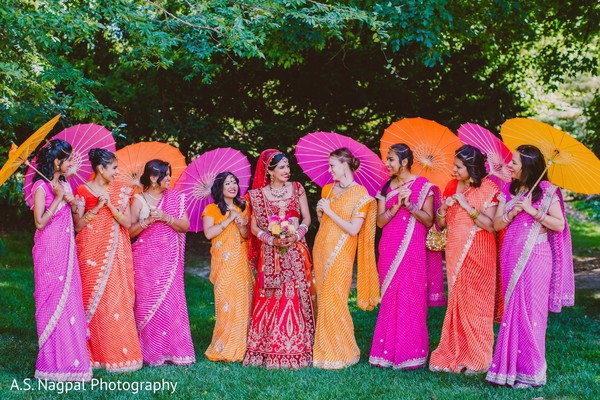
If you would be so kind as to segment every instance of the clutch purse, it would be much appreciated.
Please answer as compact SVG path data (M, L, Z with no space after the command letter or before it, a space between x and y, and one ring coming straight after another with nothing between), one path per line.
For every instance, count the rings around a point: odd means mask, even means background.
M443 251L445 248L447 237L447 233L445 228L440 231L439 232L434 224L429 230L426 239L426 246L428 250L435 251Z

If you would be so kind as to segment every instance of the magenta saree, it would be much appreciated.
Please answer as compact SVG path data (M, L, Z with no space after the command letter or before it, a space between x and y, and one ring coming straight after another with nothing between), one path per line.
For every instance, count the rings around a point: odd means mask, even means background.
M157 366L168 362L178 365L195 363L195 354L192 341L184 288L184 267L185 233L180 233L164 222L156 222L142 232L132 246L134 267L135 299L134 313L144 362L152 366ZM172 190L166 190L157 207L176 218L182 218L184 214L184 196Z
M536 386L546 384L545 336L547 324L548 311L560 312L562 306L572 306L574 302L574 283L570 231L567 224L562 232L548 231L542 232L540 223L535 221L528 213L520 212L507 228L503 243L511 243L502 247L500 258L502 273L504 302L505 307L491 366L486 379L493 383L501 385L527 385ZM553 201L560 201L563 217L565 213L560 189L543 180L540 184L544 194L533 206L546 212ZM506 184L502 194L506 200L505 210L510 210L520 197L512 197Z
M39 349L36 365L35 378L57 381L89 381L92 377L92 371L86 343L87 324L82 299L82 289L75 243L73 220L69 206L63 200L43 230L36 230L32 252L34 267L36 315ZM45 181L39 180L34 183L32 191L43 190L45 194L45 204L46 208L53 202L54 198L51 185ZM65 192L71 193L70 185L62 182Z
M381 294L382 298L374 334L369 362L373 365L398 369L411 369L420 368L425 365L429 353L428 332L426 322L428 306L443 306L445 301L441 252L428 251L425 244L428 228L416 219L405 207L401 207L398 212L383 229L379 247L378 269L381 285ZM435 210L440 204L440 191L423 177L417 177L411 184L411 202L422 208L429 195L434 195ZM394 205L398 198L398 189L388 190L385 199L387 209Z

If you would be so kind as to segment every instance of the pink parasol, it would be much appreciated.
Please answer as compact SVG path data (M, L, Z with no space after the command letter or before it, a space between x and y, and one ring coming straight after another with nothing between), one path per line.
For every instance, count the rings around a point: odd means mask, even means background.
M103 148L114 153L116 148L114 139L112 135L111 131L102 126L94 124L79 124L74 126L67 128L55 135L50 139L61 139L71 144L73 150L71 154L71 158L73 162L73 166L67 174L68 181L74 193L77 186L86 182L93 171L88 156L89 150L93 148ZM25 178L23 189L25 193L25 198L30 207L33 207L33 197L31 191L33 185L34 169L30 167L27 171ZM32 162L33 168L37 167L37 163Z
M375 196L389 176L387 169L380 158L372 151L364 145L349 137L331 132L315 132L303 136L296 145L295 155L299 164L304 172L313 182L322 187L334 181L329 171L329 154L335 150L344 147L348 148L354 156L360 159L360 167L354 173L355 180L366 188L371 196Z
M246 156L238 150L230 148L217 148L201 155L188 165L177 181L174 188L182 193L186 195L186 207L190 223L190 231L195 232L202 231L203 227L202 222L202 214L206 206L214 201L211 193L211 189L214 179L219 173L227 171L235 175L239 180L239 184L240 194L243 195L248 188L251 176L251 169L250 164Z
M458 128L458 136L465 144L469 144L477 148L483 153L487 155L486 170L490 179L492 179L501 189L505 183L511 181L511 174L507 167L512 158L512 154L508 147L497 138L493 133L479 125L472 123L465 123Z

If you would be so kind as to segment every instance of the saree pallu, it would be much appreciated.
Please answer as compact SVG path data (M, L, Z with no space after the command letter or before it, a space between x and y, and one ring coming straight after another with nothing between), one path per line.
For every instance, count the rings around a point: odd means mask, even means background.
M230 223L223 231L211 240L211 269L209 279L214 286L215 310L216 321L211 342L205 353L206 357L213 361L243 361L246 351L246 346L248 327L250 316L254 278L248 260L247 241L242 237L238 228L234 223ZM215 203L207 205L203 215L212 217L216 225L228 218L220 212ZM235 207L236 212L246 218L246 213Z
M344 220L349 221L354 217L365 218L358 236L352 236L345 232L327 215L323 215L315 240L313 256L317 293L317 323L313 353L313 365L320 368L331 369L339 369L358 363L360 351L356 343L353 323L348 306L348 299L352 281L353 264L358 250L357 291L357 305L364 310L371 310L380 302L379 285L374 248L376 213L375 201L363 186L354 185L335 195L332 194L332 184L323 187L322 197L331 199L330 208Z
M134 314L144 362L151 366L159 366L168 362L178 365L187 365L195 362L195 355L192 341L184 288L184 269L185 233L178 232L164 222L157 221L140 233L132 246L133 256L135 296ZM185 212L183 195L171 190L166 190L157 207L175 218L183 218Z
M491 362L494 337L493 326L497 269L497 256L495 234L477 227L467 212L457 202L447 210L446 220L448 232L446 248L446 263L449 297L439 347L431 353L430 370L435 371L460 372L465 368L467 373L482 373L487 371ZM471 187L463 192L469 204L482 213L491 206L497 205L498 188L490 179L484 178L479 188ZM448 184L444 194L445 199L456 193L457 179Z
M252 312L247 341L247 350L243 365L264 366L270 369L278 368L295 369L310 366L312 362L312 348L314 337L314 321L313 302L314 290L312 286L311 261L306 243L303 239L283 252L277 247L260 242L260 247L252 305ZM300 215L299 197L305 192L299 183L292 181L293 193L290 198L277 201L269 201L264 195L261 188L249 191L252 213L260 229L268 232L269 216L293 213Z
M42 230L36 230L32 252L34 268L36 315L39 351L36 363L35 378L56 381L89 381L93 376L86 344L87 324L81 296L81 280L75 245L73 221L70 208L66 203L61 202L54 215ZM33 184L32 193L42 189L45 194L45 207L49 208L55 198L50 184L42 180L38 180ZM61 182L66 193L71 193L70 185Z
M412 369L424 367L429 353L428 331L426 322L428 306L445 306L445 301L441 252L434 252L426 250L426 239L428 228L416 219L405 207L401 207L396 215L384 226L379 244L379 253L378 268L381 285L381 303L374 333L369 361L371 365L401 369ZM434 211L440 206L440 190L425 179L420 177L412 181L410 201L421 210L430 195L435 196ZM389 189L384 199L387 210L398 202L399 187L393 190Z
M142 357L134 317L134 283L131 245L128 230L119 224L113 217L108 207L102 207L95 217L76 235L76 241L81 274L83 302L90 333L88 348L93 367L106 369L113 372L136 371L142 367ZM130 189L111 184L109 191L112 204L122 212L128 204ZM84 184L77 188L77 193L85 199L86 212L97 204L97 199Z
M560 190L546 181L539 183L544 195L532 206L546 213L553 201L560 201L562 213L565 220L565 229L560 232L553 231L541 232L542 225L525 212L520 212L507 227L500 258L504 285L503 291L505 308L491 366L486 378L490 382L501 385L526 385L537 386L546 384L545 336L547 324L548 311L559 312L562 306L570 306L574 304L574 284L570 232L565 218L564 205ZM507 184L502 193L506 200L505 209L510 210L520 197L512 197Z

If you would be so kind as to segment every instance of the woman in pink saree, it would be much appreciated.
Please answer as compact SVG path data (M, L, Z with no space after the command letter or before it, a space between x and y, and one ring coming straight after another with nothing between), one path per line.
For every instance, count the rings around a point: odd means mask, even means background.
M379 244L378 270L381 284L381 303L375 329L369 361L371 365L399 369L412 369L421 368L425 365L429 352L428 332L426 323L428 306L443 306L445 301L441 252L427 251L425 242L428 230L434 222L435 207L439 207L441 201L440 190L426 179L409 172L413 162L413 154L410 148L404 144L395 144L390 147L386 162L387 167L392 177L385 185L378 197L378 209L377 224L384 229Z
M33 211L36 228L32 252L34 267L36 314L39 350L35 373L35 379L59 381L89 381L92 377L92 371L86 343L87 324L83 306L81 280L75 244L73 219L71 213L76 213L78 205L63 175L68 171L72 164L70 157L72 150L71 145L61 139L55 139L41 149L37 159L39 173L35 175L32 191L34 195ZM45 181L41 174L53 183Z
M168 189L171 179L169 163L159 160L152 160L147 162L140 180L144 190L141 194L136 194L132 206L132 224L129 231L132 238L138 237L132 246L134 271L135 302L134 311L143 359L145 363L151 366L158 366L168 363L179 365L187 365L195 362L195 354L192 341L184 288L184 269L185 235L189 227L189 222L184 205L184 196L175 191Z
M490 382L501 385L509 385L515 388L544 385L546 381L545 338L548 311L560 312L562 306L572 306L574 302L574 283L570 231L566 221L564 205L560 189L546 181L544 157L536 147L522 144L514 152L511 164L513 181L504 187L494 221L494 227L498 230L507 227L503 243L500 256L504 301L504 312L491 365L486 379ZM542 180L532 192L531 188L542 174Z

